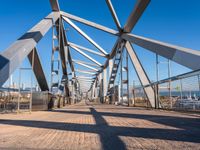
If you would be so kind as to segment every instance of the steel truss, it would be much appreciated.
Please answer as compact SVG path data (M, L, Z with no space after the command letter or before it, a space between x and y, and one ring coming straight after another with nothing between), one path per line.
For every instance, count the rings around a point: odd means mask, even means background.
M130 58L146 95L150 103L151 107L157 107L156 100L156 95L155 88L153 87L132 45L133 44L140 46L150 51L191 69L196 70L200 69L200 51L189 49L169 44L155 40L132 34L131 32L144 12L151 0L137 0L137 1L123 28L120 23L120 22L113 6L111 0L105 0L118 30L111 29L107 27L60 10L58 0L49 0L52 8L52 12L21 37L8 48L0 54L0 85L2 86L9 77L20 65L27 55L31 63L34 62L33 66L33 70L40 87L42 91L48 91L49 89L42 67L36 48L37 44L49 30L51 27L55 27L57 34L52 36L53 40L57 39L59 44L57 48L53 46L53 53L58 49L62 70L62 74L61 81L57 83L64 87L66 96L70 97L69 81L75 92L79 91L78 93L82 92L91 93L90 98L96 98L100 97L102 102L104 102L107 95L111 94L110 91L114 83L116 75L115 74L118 70L122 58L121 56L124 50L126 51ZM109 54L105 50L72 21L78 22L118 37L118 38ZM63 22L65 22L73 28L100 51L98 52L77 44L68 41ZM94 63L90 63L85 61L72 59L71 50L74 50ZM106 59L105 63L102 64L84 52L85 51ZM75 64L80 65L91 70L81 70L75 68ZM67 72L68 63L72 73L72 78L69 77L70 73ZM76 76L77 72L84 74L80 76ZM34 61L31 59L34 51ZM107 76L109 76L109 80L107 83ZM52 67L52 72L55 71ZM77 95L76 93L71 96ZM128 74L127 79L128 81Z

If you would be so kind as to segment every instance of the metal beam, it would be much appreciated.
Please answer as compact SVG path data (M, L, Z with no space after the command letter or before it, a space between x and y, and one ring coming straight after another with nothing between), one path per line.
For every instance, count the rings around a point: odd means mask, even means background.
M92 83L93 82L80 82L80 84L81 88L85 88L89 89L89 88Z
M96 95L94 94L96 94L95 91L96 79L95 82L91 85L92 95L92 99L94 99Z
M144 0L144 2L141 1L143 0L138 0L137 4L134 8L126 23L126 24L123 30L125 31L123 32L131 32L134 26L137 22L141 16L145 9L148 4L147 5L147 1L151 1L149 0ZM112 49L111 53L109 55L109 59L111 59L115 56L118 45L121 44L119 45L123 44L123 38L122 40L121 35L117 40L115 44ZM104 65L104 69L105 67L106 69L109 64L109 60L107 60ZM101 73L103 71L102 69Z
M93 82L80 82L80 86L82 89L85 88L89 89L89 88L92 83ZM87 86L86 87L86 85L87 85Z
M102 64L97 61L85 53L80 50L79 48L72 46L71 45L72 48L81 54L95 63L100 66L102 66Z
M77 26L69 19L65 17L63 19L71 26L85 38L92 44L101 52L105 55L108 55L108 53L101 47L93 40L84 32Z
M80 86L82 90L83 88L86 89L86 88L89 89L89 88L92 83L90 82L80 82Z
M122 41L122 38L119 37L115 43L110 53L109 58L110 59L111 59L115 56L116 52L116 50L118 46Z
M88 90L89 88L90 87L86 87L82 85L80 85L81 90Z
M77 78L78 81L94 81L94 79L89 79Z
M131 32L134 27L138 21L141 16L148 5L150 1L151 0L137 0L137 1L136 5L135 5L133 10L130 15L124 27L124 32Z
M93 83L93 81L80 81L78 82L83 85L80 86L85 87L89 87L89 85L87 85ZM86 85L86 83L87 83L87 84Z
M74 71L81 73L94 75L97 73L86 71L77 69Z
M77 81L80 83L81 87L85 87L89 88L90 86L94 81Z
M77 80L81 83L82 82L89 82L93 83L95 81L93 80L86 80L80 79L82 80L79 79ZM85 84L87 85L83 85L86 86L91 86L89 85Z
M97 71L99 70L95 68L90 66L83 63L77 62L75 62L76 64L86 67L95 71Z
M65 48L64 35L64 29L63 25L62 20L59 19L56 23L56 28L59 38L59 46L60 44L59 49L60 47L59 51L61 62L62 70L64 75L67 75L67 71L66 60L65 56L66 56Z
M88 62L84 62L86 61L72 59L73 62L77 63L81 63L92 66L97 67L101 67L99 65Z
M116 13L112 4L111 0L106 0L106 2L112 15L112 17L119 31L121 32L121 25Z
M93 73L96 73L96 71L92 70L81 70L77 68L77 69L74 70L85 71Z
M64 83L65 89L65 91L68 98L69 95L68 82L67 71L66 60L67 58L67 63L69 62L72 72L74 71L74 68L72 62L71 56L69 50L69 48L64 46L68 45L67 44L67 40L64 30L64 26L62 21L60 17L60 19L61 20L57 21L57 30L59 38L60 42L59 40L60 49L59 51L62 64L63 76L66 76L67 77L67 81L65 78L65 85ZM50 0L51 8L52 6L52 11L59 11L59 18L60 16L60 10L58 0ZM60 29L59 27L60 25Z
M108 65L109 69L109 79L110 79L112 71L113 65L113 60L111 58L109 61L109 67Z
M103 72L103 95L106 96L107 94L107 68L105 68Z
M34 48L37 44L49 30L51 27L53 22L57 20L59 17L59 13L55 12L52 12L46 17L42 20L26 33L15 42L13 44L0 54L0 76L1 74L0 81L0 85L1 87L4 83L14 71L18 68L25 58Z
M135 25L138 21L148 4L149 4L150 0L137 0L137 2L127 21L123 30L123 32L127 32L127 33L131 32ZM117 40L115 44L112 49L111 53L109 54L109 58L111 59L115 56L117 48L120 43L120 46L123 42L123 38L122 40L121 35ZM104 69L105 68L108 66L109 62L109 60L107 60L104 65Z
M150 51L168 59L169 59L177 63L189 68L193 70L197 70L200 69L200 51L186 48L169 44L151 39L140 36L139 36L132 34L123 34L122 37L127 40Z
M75 21L77 21L84 24L95 28L102 31L109 33L113 35L117 35L120 33L117 31L109 28L93 22L87 20L71 14L61 11L61 16L62 14L63 18L67 18L66 17Z
M68 42L69 46L73 46L78 48L82 50L84 50L93 54L103 57L107 57L107 56L101 53L94 51L90 49L76 44L71 42Z
M81 79L79 78L86 79L93 79L93 77L83 76L77 76L74 78Z
M80 85L81 91L86 92L89 90L89 87L81 87Z
M52 11L60 11L60 9L59 5L58 0L49 0L51 5Z
M69 50L68 42L67 37L65 32L63 32L64 43L65 47L65 54L67 51L67 58L68 60L67 61L69 64L72 71L73 73L74 71L74 66L73 66L71 54ZM63 24L63 26L64 26L64 25Z
M38 83L42 91L49 91L49 89L47 81L42 67L38 53L36 48L34 48L28 55L28 57L29 61L32 66L33 70L34 73Z
M60 19L58 23L59 27L57 26L57 30L59 38L60 42L59 40L59 45L60 49L59 50L61 61L63 73L64 76L67 75L67 69L66 60L67 58L70 65L72 71L74 71L74 68L72 62L71 56L69 50L69 48L64 46L68 45L67 44L67 40L64 30L64 25L61 18L60 17L60 10L58 0L50 0L51 5L52 9L52 11L56 11L59 12L59 17ZM64 85L65 87L65 93L68 98L69 94L68 81L66 80ZM67 50L64 49L67 48Z
M84 86L85 83L81 83L80 85L81 89L87 89L88 91L89 87L90 86ZM87 83L87 85L90 85L90 83Z
M133 65L134 67L141 84L142 84L142 86L150 84L150 80L149 80L147 75L139 60L139 59L132 46L130 43L130 42L127 41L125 45L125 46L130 57ZM150 102L151 106L155 108L155 94L153 89L150 85L150 87L144 87L144 90L149 101Z

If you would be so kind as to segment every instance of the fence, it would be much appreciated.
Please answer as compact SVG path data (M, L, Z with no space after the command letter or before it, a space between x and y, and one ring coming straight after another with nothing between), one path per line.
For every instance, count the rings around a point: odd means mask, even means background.
M156 87L158 91L154 88L155 93L158 93L157 100L159 103L159 108L165 109L180 110L189 110L200 111L200 71L198 70L199 71L194 71L180 75L163 80L156 82L149 84L151 85L146 85L143 87L141 86L132 88L132 94L133 94L132 98L134 101L135 106L143 106L148 107L149 105L146 95L143 89L144 88L149 86Z
M33 88L32 83L32 68L19 68L19 77L18 82L19 80L18 86L16 85L11 85L12 83L8 84L10 85L6 87L0 89L0 112L14 112L27 111L31 111L32 103L32 92ZM31 84L27 87L25 87L25 83L21 82L21 79L25 79L26 74L28 77L27 78L26 84L27 83ZM28 73L30 74L27 75L27 72Z
M2 113L9 112L16 112L28 110L30 109L31 93L27 91L24 91L19 93L18 91L14 90L1 89L0 92L0 112L4 112Z

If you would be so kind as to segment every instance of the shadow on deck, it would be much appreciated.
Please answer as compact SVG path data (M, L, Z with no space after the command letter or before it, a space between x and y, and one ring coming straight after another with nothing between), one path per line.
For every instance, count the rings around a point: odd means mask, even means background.
M120 136L137 137L141 138L154 139L168 140L177 141L187 142L200 143L200 118L187 118L172 116L155 115L137 114L120 113L106 112L98 112L95 107L89 106L89 112L82 111L68 110L54 110L55 112L66 113L78 114L82 115L84 114L93 116L96 123L95 125L91 124L79 124L73 123L51 122L45 121L23 120L6 120L0 119L0 124L14 125L21 126L39 128L54 129L58 130L73 131L93 133L99 134L102 146L102 149L126 149L126 147L122 140L118 137ZM150 127L148 128L129 127L119 126L109 126L109 125L104 118L104 116L116 117L130 118L147 120L153 122L164 125L174 127L179 129L166 129Z

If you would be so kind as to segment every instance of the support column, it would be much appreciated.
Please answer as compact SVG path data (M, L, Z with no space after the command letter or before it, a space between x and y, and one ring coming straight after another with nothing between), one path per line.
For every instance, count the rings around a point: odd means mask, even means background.
M103 80L102 75L104 74L100 73L99 76L99 96L100 102L103 102L103 95L104 97L103 93L104 95L103 90Z
M95 81L93 85L92 84L91 93L91 100L95 99L94 98L94 89Z
M103 71L103 91L104 101L105 103L105 98L107 94L107 69L106 67Z
M95 90L95 97L94 95L95 101L98 96L98 83L96 79Z
M74 105L75 102L75 80L74 79L75 75L73 71L72 74L72 79L71 83L72 89L72 101Z
M111 58L109 61L109 79L110 77L112 72L113 64L113 60Z
M118 89L118 102L121 103L121 82L119 82Z

